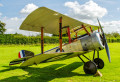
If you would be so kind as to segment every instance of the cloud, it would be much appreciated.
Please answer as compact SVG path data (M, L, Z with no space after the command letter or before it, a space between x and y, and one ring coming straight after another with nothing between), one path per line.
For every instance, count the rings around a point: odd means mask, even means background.
M4 5L0 3L0 7L2 7Z
M6 33L14 33L16 31L13 29L8 29L7 28Z
M22 14L28 14L32 12L33 11L39 7L32 3L31 4L27 4L20 12Z
M6 28L7 29L6 33L13 33L18 32L21 22L22 24L23 18L13 17L14 18L3 17L1 21L4 21L2 22L6 23L5 29ZM13 29L14 29L14 30L13 31Z
M117 8L117 11L120 11L120 8Z
M109 33L116 32L120 33L120 20L116 21L103 21L105 22L101 21L100 20L101 26L105 27L103 29L105 33ZM89 20L85 19L81 21L84 22L88 24L99 26L98 22L96 21L98 20Z
M0 16L2 16L2 13L0 13Z
M101 18L107 14L107 9L100 6L96 3L91 0L89 1L84 4L80 5L77 1L71 2L66 2L64 5L69 8L69 14L67 14L67 15L77 19L83 22L93 25L97 25L97 26L99 25L96 19L97 18ZM118 32L120 33L120 21L106 21L102 22L101 20L101 25L105 28L103 28L105 33ZM120 11L120 8L118 8L116 9ZM94 19L96 20L93 20Z
M120 21L111 21L107 22L101 22L104 27L104 31L107 33L116 32L120 33Z
M25 35L29 36L27 35L35 35L40 34L38 32L24 31L19 29L20 26L25 18L21 18L15 17L12 18L4 17L0 20L6 24L5 28L7 29L5 33L8 34L12 34L17 33L15 32Z
M71 2L67 2L63 5L67 7L68 7L70 12L69 11L70 16L71 16L78 19L96 19L97 17L101 18L105 15L107 14L107 9L100 6L96 3L93 1L91 0L89 1L84 4L80 5L77 1Z

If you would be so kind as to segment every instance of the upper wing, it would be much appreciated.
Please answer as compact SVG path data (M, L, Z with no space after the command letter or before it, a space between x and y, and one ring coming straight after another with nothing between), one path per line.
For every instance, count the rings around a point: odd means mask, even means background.
M62 27L67 26L71 27L70 28L70 29L74 28L83 24L88 25L95 28L98 28L98 26L94 26L92 25L86 24L77 20L62 14L52 10L45 7L41 7L37 9L30 14L29 14L20 27L21 30L25 30L32 31L40 32L41 31L40 28L43 27L44 27L44 33L59 34L59 18L62 16L63 19L62 20L63 24L62 22ZM66 29L64 29L62 30L63 34L66 33Z
M63 52L59 53L48 54L44 54L38 55L29 59L21 64L21 66L29 66L35 64L37 64L45 62L49 62L59 60L61 60L73 57L84 54L88 52L91 52L89 51L78 51L80 52L76 52L64 53L65 52L61 53Z

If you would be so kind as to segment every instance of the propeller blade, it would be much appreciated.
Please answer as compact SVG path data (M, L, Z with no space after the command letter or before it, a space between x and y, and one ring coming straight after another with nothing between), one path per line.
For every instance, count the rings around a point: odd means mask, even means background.
M109 49L107 42L106 41L105 46L106 50L109 61L110 63L111 61Z
M104 34L104 32L100 23L98 17L97 19L99 24L102 34Z
M103 42L105 46L106 52L110 63L111 61L110 54L108 45L106 39L105 35L100 23L98 17L97 19L102 33L103 39L102 37L103 41Z

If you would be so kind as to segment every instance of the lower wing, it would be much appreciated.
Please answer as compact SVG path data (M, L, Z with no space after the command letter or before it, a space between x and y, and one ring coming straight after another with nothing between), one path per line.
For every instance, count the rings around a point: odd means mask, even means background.
M42 63L55 61L60 60L62 60L74 57L80 55L90 52L91 51L80 51L78 52L71 52L67 53L63 52L57 53L47 54L43 54L35 56L27 60L20 65L22 66L30 66L30 65Z

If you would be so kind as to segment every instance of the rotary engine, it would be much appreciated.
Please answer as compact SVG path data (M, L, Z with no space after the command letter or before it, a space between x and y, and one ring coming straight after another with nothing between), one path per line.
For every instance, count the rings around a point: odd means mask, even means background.
M89 37L89 35L84 36L84 37L78 39L80 40L84 51L91 50L97 50L98 51L104 49L104 44L103 46L102 40L99 33L97 32L92 33Z

